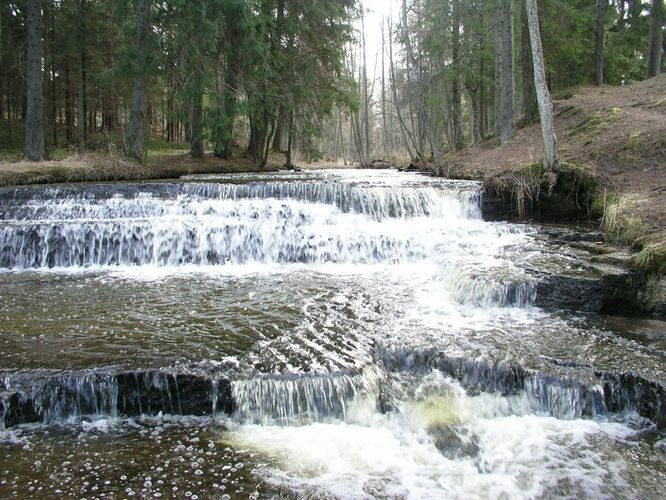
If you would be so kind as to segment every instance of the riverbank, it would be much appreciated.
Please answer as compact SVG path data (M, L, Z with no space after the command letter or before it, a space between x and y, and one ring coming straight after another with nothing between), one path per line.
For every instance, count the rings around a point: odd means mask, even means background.
M144 165L127 159L115 154L86 153L82 155L74 154L63 159L40 162L17 161L13 162L0 162L0 186L77 182L128 181L145 180L172 179L193 174L255 172L260 171L250 155L237 155L231 160L221 159L209 154L202 160L193 159L187 152L175 152L152 155ZM263 171L273 171L279 169L284 162L284 155L271 155L267 164Z
M524 220L575 222L581 220L599 220L607 242L627 243L639 252L634 261L636 268L658 275L666 274L666 117L666 74L656 78L623 87L582 87L554 97L555 125L563 169L554 187L544 176L540 164L543 145L539 123L518 129L515 139L501 146L496 140L490 140L444 159L450 177L481 180L485 183L490 212L495 211L497 217Z

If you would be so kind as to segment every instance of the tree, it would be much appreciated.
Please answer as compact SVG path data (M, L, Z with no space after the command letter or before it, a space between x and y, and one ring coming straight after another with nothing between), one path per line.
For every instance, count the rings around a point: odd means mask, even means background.
M135 61L134 68L135 78L132 93L132 100L128 128L125 140L125 152L127 156L141 162L145 160L147 136L146 109L146 92L148 68L149 61L148 48L150 32L150 12L152 0L138 0L134 52Z
M500 0L501 38L501 86L500 139L503 144L507 142L514 137L515 133L514 86L514 60L513 15L513 0Z
M661 74L662 54L663 49L662 44L662 34L664 22L664 0L652 0L650 14L650 26L647 57L648 61L647 73L647 77L650 78Z
M451 90L453 133L453 148L456 152L462 150L464 145L464 139L462 129L462 108L459 72L454 69L452 75ZM452 35L451 41L452 51L452 57L454 64L457 64L460 57L460 26L461 22L460 7L460 0L452 0L452 27L451 31ZM434 145L432 147L439 147Z
M27 0L27 19L27 57L26 114L25 137L25 157L32 161L40 161L46 158L44 131L43 100L42 83L43 79L42 70L42 0Z
M603 83L603 63L604 35L605 29L604 25L605 19L605 9L607 0L596 0L596 18L595 39L594 62L594 83L598 86Z
M557 141L554 129L551 97L546 82L544 61L538 19L536 0L526 0L526 6L532 50L532 57L534 68L534 78L538 101L541 126L544 145L544 167L547 173L556 173L559 171L559 167Z
M526 125L538 121L538 108L536 94L536 90L534 84L534 75L532 59L532 52L529 29L529 25L527 17L526 5L524 3L521 9L521 57L522 79L523 122Z
M79 0L78 11L78 34L79 56L79 72L80 80L79 87L78 110L77 126L78 138L78 151L80 155L85 151L86 133L86 100L87 96L86 87L87 71L86 60L86 46L84 21L86 14L85 10L86 0Z

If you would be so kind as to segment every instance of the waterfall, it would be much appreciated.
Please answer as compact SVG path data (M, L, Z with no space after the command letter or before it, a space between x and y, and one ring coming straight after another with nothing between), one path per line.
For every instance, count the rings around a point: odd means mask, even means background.
M63 269L76 270L147 266L174 269L185 265L201 267L250 264L298 264L390 265L428 263L443 259L450 270L443 279L458 302L478 305L525 306L534 304L535 284L523 276L497 276L496 252L505 247L519 244L534 229L483 223L480 218L481 193L479 184L423 179L405 183L384 175L361 179L332 176L280 180L270 176L264 182L249 178L246 182L202 182L108 185L56 188L21 188L0 192L0 270Z
M363 373L357 374L334 373L318 376L301 376L263 377L232 382L232 392L236 407L233 418L241 422L251 423L291 425L317 422L333 417L346 420L348 407L358 395L368 395L373 401L378 398L380 374L377 370L369 367Z

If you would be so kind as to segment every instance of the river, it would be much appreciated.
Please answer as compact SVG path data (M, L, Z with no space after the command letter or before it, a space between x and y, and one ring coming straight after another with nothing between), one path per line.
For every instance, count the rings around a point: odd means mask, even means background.
M316 171L312 172L192 177L183 181L2 189L0 202L0 497L104 497L273 498L660 498L666 479L665 344L662 321L618 318L538 307L540 269L576 269L576 255L549 242L542 227L482 220L480 184L390 171Z

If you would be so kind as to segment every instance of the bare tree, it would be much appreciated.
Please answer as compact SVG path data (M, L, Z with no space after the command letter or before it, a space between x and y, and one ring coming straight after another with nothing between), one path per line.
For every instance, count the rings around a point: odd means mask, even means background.
M532 57L534 68L534 78L537 94L541 126L544 145L544 167L548 173L558 173L559 167L557 141L554 129L553 119L552 102L547 86L546 81L542 46L539 28L536 0L526 0L526 6L532 50Z

